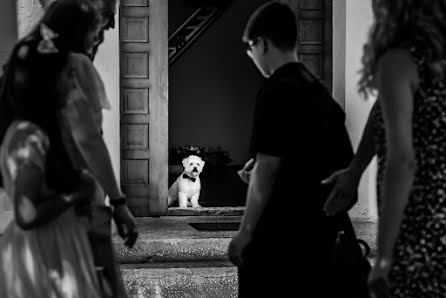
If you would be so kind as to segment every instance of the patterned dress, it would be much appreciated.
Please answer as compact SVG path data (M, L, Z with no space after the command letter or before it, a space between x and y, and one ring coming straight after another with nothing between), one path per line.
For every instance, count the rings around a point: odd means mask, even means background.
M97 298L101 297L90 245L84 223L75 213L72 207L63 213L51 222L25 231L13 220L8 226L0 240L0 298ZM30 167L37 167L44 171L45 158L49 145L48 137L36 126L26 121L16 121L10 127L7 132L1 148L0 163L5 190L9 198L14 202L14 198L22 192L16 188L17 174L18 170ZM20 204L14 207L24 216L31 215L35 209L31 205ZM42 186L40 196L46 187Z
M423 297L446 297L446 87L446 81L434 81L429 79L422 53L413 46L410 51L413 60L417 66L420 79L420 85L414 96L412 120L413 142L416 161L416 169L413 183L403 217L393 253L393 266L389 275L394 297L414 298ZM375 140L378 158L378 175L377 179L378 197L378 203L381 202L383 181L386 164L386 136L381 108L379 106L374 116L376 136Z

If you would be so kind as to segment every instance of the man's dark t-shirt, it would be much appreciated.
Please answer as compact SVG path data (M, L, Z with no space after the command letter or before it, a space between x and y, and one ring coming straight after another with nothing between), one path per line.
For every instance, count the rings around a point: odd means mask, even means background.
M320 182L334 171L347 167L353 154L345 125L345 115L342 109L333 99L329 92L316 77L312 75L302 63L288 63L276 70L272 76L267 79L257 96L251 144L251 154L260 153L280 157L283 162L270 199L255 230L253 244L248 251L252 257L264 255L264 252L287 252L324 254L332 242L332 235L326 234L329 222L323 211L323 205L330 190L328 186L322 186ZM290 245L290 237L296 244Z

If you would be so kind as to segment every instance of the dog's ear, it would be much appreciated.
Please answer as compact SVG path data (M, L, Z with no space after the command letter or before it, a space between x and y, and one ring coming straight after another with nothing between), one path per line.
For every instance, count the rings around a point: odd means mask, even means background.
M185 169L186 168L188 163L188 157L184 158L183 157L182 164Z

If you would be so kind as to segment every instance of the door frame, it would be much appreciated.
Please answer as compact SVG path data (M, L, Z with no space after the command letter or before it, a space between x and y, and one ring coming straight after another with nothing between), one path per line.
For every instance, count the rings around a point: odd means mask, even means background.
M120 81L120 119L121 139L120 143L121 161L121 187L127 195L129 207L135 216L158 216L167 214L168 170L168 0L124 0L120 2L119 13ZM128 28L134 28L138 29L135 34L129 35Z

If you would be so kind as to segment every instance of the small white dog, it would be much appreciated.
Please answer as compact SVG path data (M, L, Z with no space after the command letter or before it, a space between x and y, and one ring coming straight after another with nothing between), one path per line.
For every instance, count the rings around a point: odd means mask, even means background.
M178 200L180 208L187 208L190 200L190 205L194 208L202 207L198 203L199 198L201 189L201 184L199 176L203 169L205 163L200 157L193 155L183 159L182 162L184 169L182 173L171 186L168 191L168 207Z

